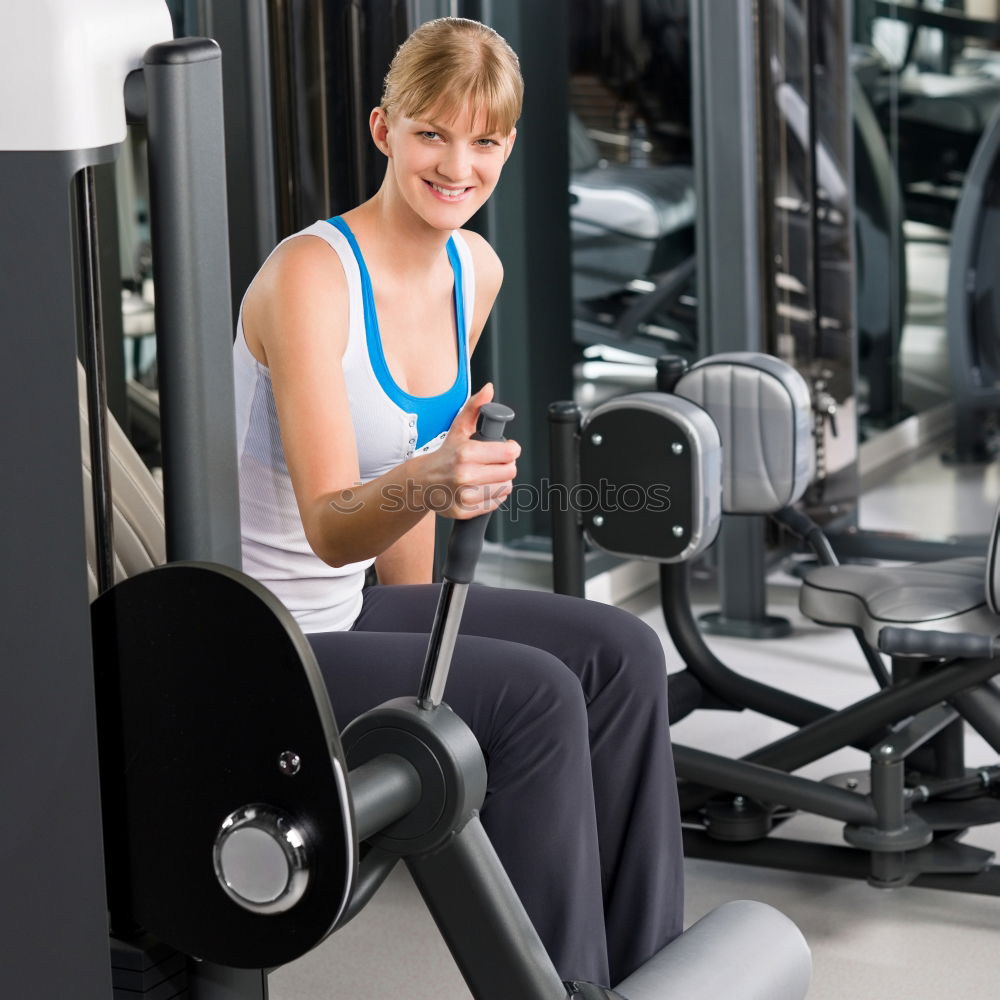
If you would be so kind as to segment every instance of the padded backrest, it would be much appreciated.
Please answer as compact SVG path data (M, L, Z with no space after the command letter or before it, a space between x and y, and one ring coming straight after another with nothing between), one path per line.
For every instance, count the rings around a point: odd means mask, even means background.
M728 513L773 513L797 501L811 481L815 467L815 452L812 429L813 417L809 387L800 373L779 358L754 352L733 352L713 356L696 363L678 382L674 392L704 408L718 426L723 448L723 510Z
M649 392L623 395L598 406L588 416L581 429L579 452L580 487L576 496L569 498L581 515L586 536L597 547L622 556L672 563L693 559L714 541L721 521L721 446L717 427L702 408L673 394Z
M997 549L1000 544L1000 506L999 504L994 516L994 522L988 548L986 566L985 593L987 604L994 613L1000 614L1000 554Z
M113 417L108 413L109 453L113 495L113 526L116 582L134 574L165 562L165 541L162 491ZM91 479L91 469L85 374L82 365L78 364L78 386L80 413L81 449L86 517L86 542L89 595L92 601L97 595L96 550Z

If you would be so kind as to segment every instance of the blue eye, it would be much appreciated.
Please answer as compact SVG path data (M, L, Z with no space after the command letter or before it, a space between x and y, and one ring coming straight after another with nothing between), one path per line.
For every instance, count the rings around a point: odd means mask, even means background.
M421 137L431 140L439 138L439 134L435 132L431 131L423 131L420 133Z

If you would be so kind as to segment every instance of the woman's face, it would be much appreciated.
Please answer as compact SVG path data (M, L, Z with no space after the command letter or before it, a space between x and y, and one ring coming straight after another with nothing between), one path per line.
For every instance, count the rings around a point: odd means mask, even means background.
M471 107L456 116L447 113L431 112L420 118L410 118L396 114L389 121L379 107L371 115L372 135L389 160L387 169L398 192L413 211L433 228L450 231L462 227L492 193L514 142L516 129L507 134L485 132L485 115L473 116Z

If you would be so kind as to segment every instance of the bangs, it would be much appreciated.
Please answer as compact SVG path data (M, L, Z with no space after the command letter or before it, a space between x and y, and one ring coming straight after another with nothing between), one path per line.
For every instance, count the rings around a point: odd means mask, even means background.
M430 117L449 125L470 109L473 122L485 118L484 134L500 133L506 136L512 131L520 115L522 101L519 88L512 86L509 77L489 66L480 64L469 72L452 74L443 85L436 71L414 80L406 101L404 114L412 119Z

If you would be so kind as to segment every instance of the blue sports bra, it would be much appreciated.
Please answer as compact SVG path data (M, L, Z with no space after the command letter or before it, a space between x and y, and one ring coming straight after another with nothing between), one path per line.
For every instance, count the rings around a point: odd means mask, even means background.
M453 237L449 237L446 248L453 271L458 362L456 379L451 387L441 394L429 397L414 396L403 390L392 377L383 351L370 276L355 237L341 216L326 220L347 239L359 267L362 290L367 348L372 368L383 391L401 410L417 414L417 437L416 448L420 448L447 430L467 399L468 391L469 369L461 262Z

